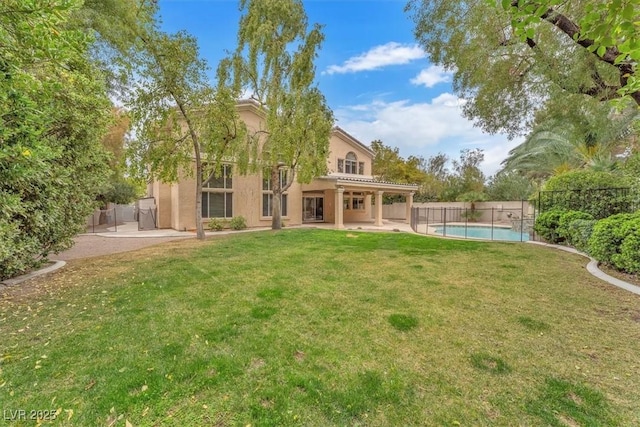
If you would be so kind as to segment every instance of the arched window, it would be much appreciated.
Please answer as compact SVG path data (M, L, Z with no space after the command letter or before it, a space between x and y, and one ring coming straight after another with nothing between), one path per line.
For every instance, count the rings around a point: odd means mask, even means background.
M364 175L364 169L365 163L361 161L358 162L356 154L353 152L348 152L344 159L339 158L337 164L337 171L340 173L355 174Z
M356 174L358 173L357 164L357 157L354 152L350 152L346 155L345 162L345 173L352 174Z

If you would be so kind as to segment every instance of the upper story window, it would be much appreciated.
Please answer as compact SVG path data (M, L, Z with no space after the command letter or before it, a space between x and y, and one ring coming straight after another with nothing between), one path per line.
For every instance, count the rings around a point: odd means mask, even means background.
M358 162L357 157L354 152L348 152L344 159L338 159L338 172L340 173L355 174L364 175L364 162Z
M228 164L223 164L219 172L212 174L207 181L203 182L203 189L212 189L216 188L225 189L232 189L232 166Z
M356 174L357 172L357 159L356 155L352 152L350 152L346 155L345 162L345 173L352 174Z
M287 169L280 169L279 172L280 184L280 188L283 188L288 184L289 172ZM266 170L263 179L263 190L270 191L272 190L272 186L270 172L269 170Z
M202 196L202 218L231 218L233 214L232 170L232 166L224 164L218 173L213 174L207 181L203 183Z
M272 217L273 195L271 178L267 170L263 178L262 189L262 217ZM284 217L288 216L288 196L286 192L281 195L281 215ZM280 188L285 187L288 182L289 175L289 171L285 169L280 169L279 174Z

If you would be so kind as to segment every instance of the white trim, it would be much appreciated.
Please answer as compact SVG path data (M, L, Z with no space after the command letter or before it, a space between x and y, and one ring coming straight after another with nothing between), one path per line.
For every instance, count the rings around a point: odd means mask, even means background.
M399 192L414 192L418 190L418 185L412 184L402 184L389 182L377 181L373 179L357 178L351 178L335 176L325 176L316 178L319 180L334 182L336 186L351 187L362 189L367 189L370 191L380 191L387 190Z
M368 154L373 158L375 155L374 151L369 147L358 140L343 129L338 126L334 126L332 130L332 134L334 134L344 141L348 143L356 148L364 150Z

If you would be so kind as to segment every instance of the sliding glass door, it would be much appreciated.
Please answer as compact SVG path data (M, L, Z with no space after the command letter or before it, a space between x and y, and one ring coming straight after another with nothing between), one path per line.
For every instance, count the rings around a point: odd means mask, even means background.
M320 222L324 221L323 213L324 207L324 197L311 196L313 197L303 197L303 222Z

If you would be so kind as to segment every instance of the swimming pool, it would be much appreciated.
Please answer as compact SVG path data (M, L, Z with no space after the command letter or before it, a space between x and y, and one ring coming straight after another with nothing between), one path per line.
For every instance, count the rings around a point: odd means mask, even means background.
M442 225L436 225L434 233L436 234L443 235L443 230L445 236L492 240L513 241L529 241L529 234L525 232L523 233L517 232L505 227L493 227L493 232L491 226L471 225L447 225L446 228Z

